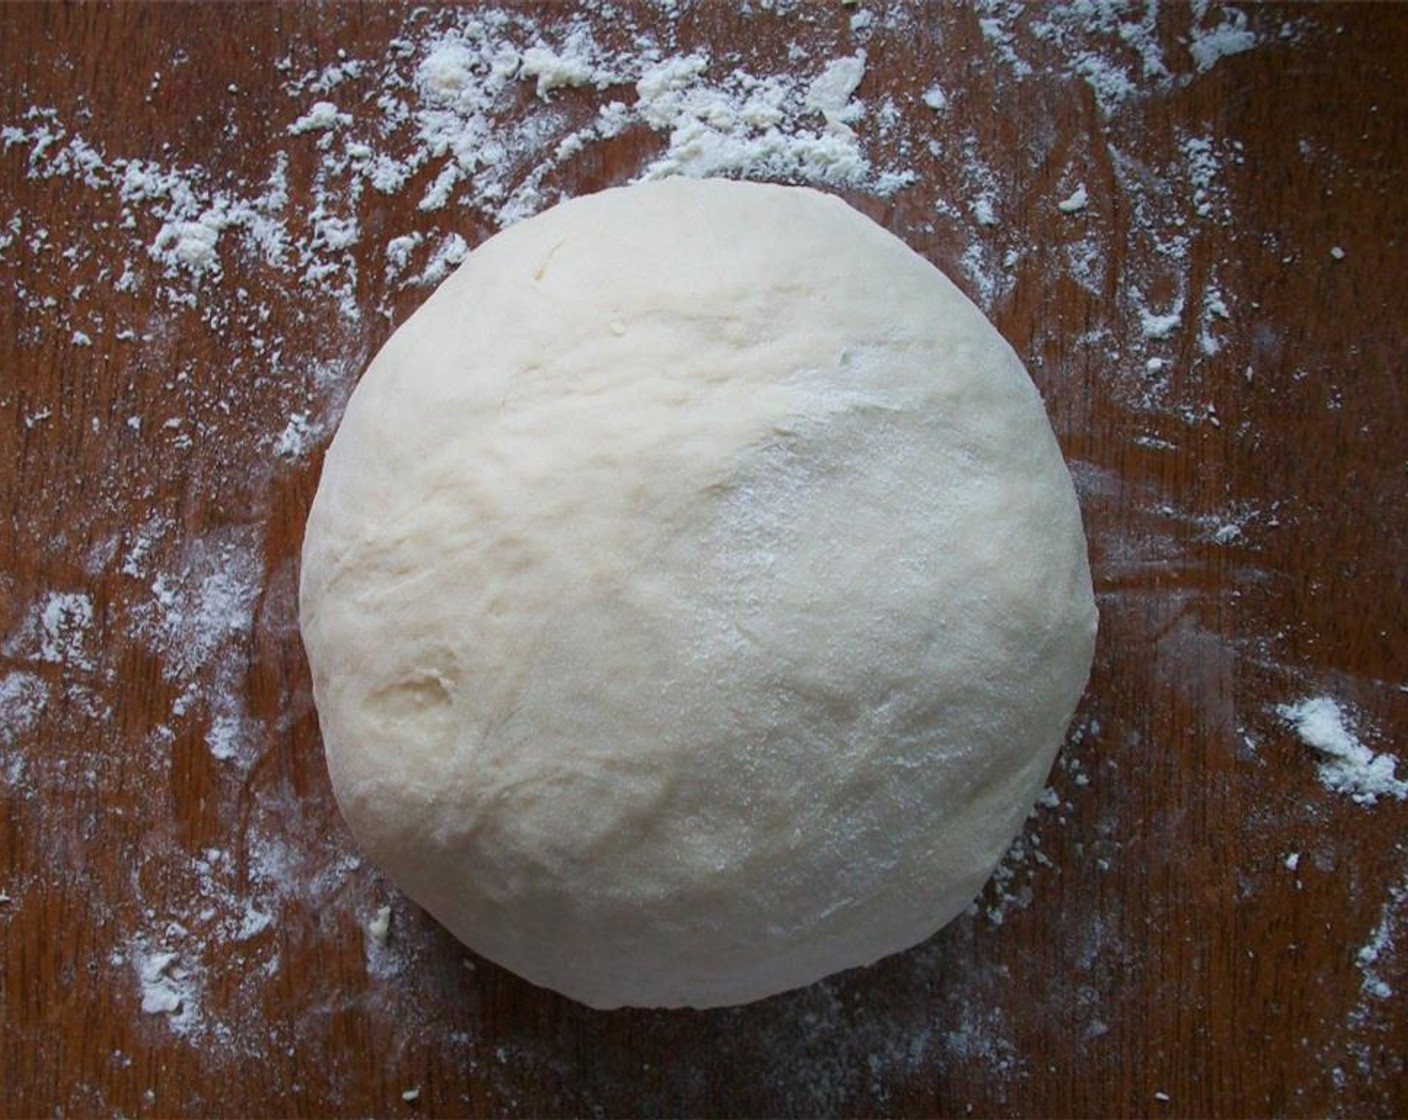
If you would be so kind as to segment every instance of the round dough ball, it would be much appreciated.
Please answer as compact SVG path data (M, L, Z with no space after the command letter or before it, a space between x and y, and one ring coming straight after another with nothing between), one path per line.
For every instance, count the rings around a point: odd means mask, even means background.
M401 888L476 951L534 982L594 1006L720 1006L756 1000L914 945L960 912L978 892L1032 808L1087 678L1097 620L1076 496L1037 394L1015 355L974 306L930 264L844 202L804 188L677 180L608 191L562 204L483 243L386 344L355 391L326 461L304 541L300 615L334 790L355 837Z

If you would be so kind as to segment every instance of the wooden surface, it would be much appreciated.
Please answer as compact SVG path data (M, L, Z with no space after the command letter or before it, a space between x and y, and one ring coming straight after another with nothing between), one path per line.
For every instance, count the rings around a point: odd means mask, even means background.
M614 51L649 31L668 57L709 50L714 73L816 74L827 61L867 50L857 142L875 169L912 169L914 181L886 196L871 180L837 189L944 269L980 303L1030 366L1080 486L1103 622L1094 675L1044 808L975 909L917 949L818 986L741 1009L705 1013L591 1012L470 956L357 858L329 791L295 618L296 563L303 521L339 409L365 362L430 289L406 283L451 231L476 245L503 216L467 179L439 211L418 206L445 160L432 158L389 194L329 172L329 153L357 134L402 157L417 143L405 128L375 132L376 94L458 16L388 7L0 6L0 181L0 759L0 1115L811 1115L1384 1115L1408 1113L1408 805L1390 798L1368 806L1327 788L1276 706L1331 696L1367 747L1408 757L1408 244L1408 6L1195 11L1167 5L1143 39L1062 10L873 9L816 3L748 14L717 4L583 13L583 24ZM198 274L154 257L170 196L122 194L124 168L172 173L210 198L254 196L286 157L288 257L271 261L233 229L219 234L219 269ZM666 149L667 135L641 123L552 164L544 201L633 179ZM513 81L494 119L548 121L544 151L609 100L633 101L631 82L552 90L544 103L527 79ZM315 248L319 198L359 224L349 249ZM288 130L322 98L354 118L339 134ZM574 12L550 6L517 11L549 44L562 42ZM365 67L321 92L299 78L340 60ZM388 270L388 240L425 232L406 271ZM382 904L393 908L391 941L381 949L364 929ZM1145 67L1137 43L1156 43L1161 66ZM73 137L100 154L85 173ZM1057 208L1084 183L1085 209ZM1119 93L1109 63L1138 87ZM947 106L921 102L937 82Z

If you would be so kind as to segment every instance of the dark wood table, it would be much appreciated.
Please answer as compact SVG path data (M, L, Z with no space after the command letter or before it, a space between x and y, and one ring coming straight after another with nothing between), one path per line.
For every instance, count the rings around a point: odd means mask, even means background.
M1134 10L756 3L428 10L388 6L3 5L0 20L0 494L0 1115L545 1114L1401 1115L1408 1112L1408 803L1333 790L1281 709L1323 698L1365 750L1408 756L1408 6ZM365 363L459 253L532 209L677 163L706 171L681 126L775 92L777 163L762 167L766 120L734 128L718 172L818 176L806 137L860 154L854 178L828 184L954 276L1018 349L1041 390L1081 491L1103 623L1093 678L1042 808L974 909L914 951L755 1006L704 1013L587 1010L472 957L359 858L331 799L297 626L295 597L301 528L340 409ZM865 50L859 114L837 101L828 126L810 79ZM698 55L699 68L647 119L636 84L649 66ZM381 907L392 907L385 946L367 932Z

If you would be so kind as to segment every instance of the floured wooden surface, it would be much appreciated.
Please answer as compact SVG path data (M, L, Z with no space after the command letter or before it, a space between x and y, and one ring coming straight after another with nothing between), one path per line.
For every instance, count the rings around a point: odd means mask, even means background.
M0 535L0 764L6 799L0 847L1 1084L9 1113L615 1113L1352 1113L1402 1111L1408 977L1408 685L1403 367L1408 87L1396 47L1408 29L1398 9L904 8L776 4L746 12L682 5L417 13L394 9L0 9L0 279L8 291L0 340L0 474L10 514ZM320 459L352 384L378 346L464 253L499 227L575 192L670 173L751 175L837 190L939 264L991 315L1041 387L1082 495L1103 619L1095 677L1043 804L974 911L910 954L756 1006L711 1013L590 1012L473 959L358 859L328 791L295 616L296 554Z

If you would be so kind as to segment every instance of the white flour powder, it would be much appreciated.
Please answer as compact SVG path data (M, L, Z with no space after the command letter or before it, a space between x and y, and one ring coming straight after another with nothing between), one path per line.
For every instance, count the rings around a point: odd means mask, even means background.
M1358 803L1372 805L1380 798L1408 799L1408 783L1396 777L1396 758L1387 752L1376 754L1366 747L1350 728L1344 711L1335 700L1324 696L1305 699L1297 703L1279 706L1277 711L1292 727L1304 743L1320 755L1319 773L1322 782L1328 789L1349 795Z

